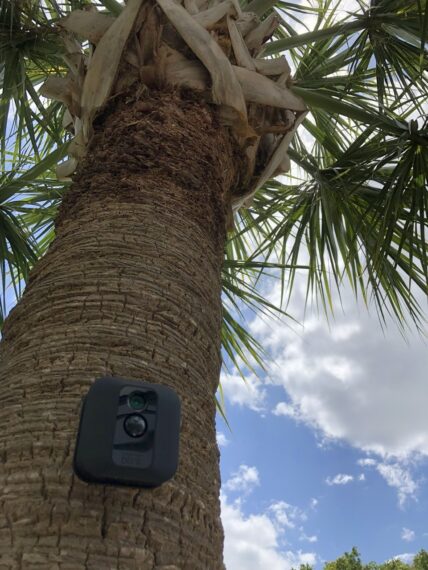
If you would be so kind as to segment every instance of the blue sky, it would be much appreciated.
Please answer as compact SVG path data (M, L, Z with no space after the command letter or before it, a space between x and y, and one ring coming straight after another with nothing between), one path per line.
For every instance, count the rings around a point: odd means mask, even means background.
M258 316L249 318L249 328L270 352L268 374L259 379L248 373L246 384L234 373L222 377L231 432L220 418L218 424L221 455L223 520L226 538L225 557L227 570L254 569L286 570L304 561L319 566L356 546L365 562L381 562L401 555L405 560L422 548L428 548L428 491L426 479L428 463L428 353L426 340L410 330L405 341L392 321L383 332L375 313L371 315L355 302L351 292L345 289L342 295L343 308L329 324L325 317L309 310L304 320L304 279L298 284L288 310L303 324L291 327L289 321L267 321ZM279 296L275 285L268 293L273 300Z

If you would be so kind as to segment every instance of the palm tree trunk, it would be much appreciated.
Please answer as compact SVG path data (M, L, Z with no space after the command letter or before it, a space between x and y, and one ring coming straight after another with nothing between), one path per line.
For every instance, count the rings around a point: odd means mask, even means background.
M32 273L25 294L5 323L0 357L1 412L0 423L1 474L0 489L0 568L81 569L223 569L222 552L223 535L220 519L218 450L215 438L215 408L213 396L218 383L220 366L221 288L220 275L225 236L225 203L237 176L237 162L233 144L227 129L218 125L211 107L173 92L154 92L142 99L121 95L97 122L91 147L63 201L56 225L56 239ZM183 403L179 470L173 479L157 489L137 489L85 484L72 475L72 460L81 400L93 379L106 374L167 384L177 391Z

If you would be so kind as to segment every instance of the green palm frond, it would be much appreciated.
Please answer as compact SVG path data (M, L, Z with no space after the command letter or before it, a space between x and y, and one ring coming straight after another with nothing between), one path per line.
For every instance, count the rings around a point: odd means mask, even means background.
M295 185L277 185L271 191L260 193L254 203L252 214L258 224L264 227L269 219L276 218L277 222L254 254L287 261L291 266L297 263L303 251L309 255L308 289L317 292L325 308L331 308L331 295L330 276L338 289L346 275L356 293L370 291L383 318L387 309L402 321L406 310L416 322L422 317L409 284L427 294L428 273L426 239L427 213L428 132L423 127L419 132L387 137L382 133L369 127L344 151L326 142L332 148L316 159L307 150L301 141L296 140L296 148L291 155L307 174L307 179Z
M31 157L20 155L15 152L6 153L6 169L0 173L0 271L2 282L0 302L0 327L7 310L7 297L8 289L13 288L12 298L21 296L23 285L28 277L30 269L43 253L53 237L53 219L65 184L57 180L53 171L58 161L66 152L66 145L62 145L33 164Z
M0 5L0 139L1 161L0 184L0 268L2 283L0 313L0 326L13 297L19 297L30 270L44 249L44 224L52 226L53 204L64 184L55 179L55 165L67 153L63 140L62 111L57 103L45 103L37 91L48 74L65 68L61 58L62 48L58 36L45 13L36 2L12 2L1 0ZM54 18L60 17L57 11Z
M299 34L288 22L264 52L272 56L287 49L296 66L294 90L305 100L311 111L293 142L290 156L302 174L300 181L270 182L255 198L250 214L264 239L252 256L294 265L307 255L310 268L307 283L308 295L315 292L326 311L332 309L332 287L339 288L346 277L355 292L374 300L381 319L391 312L401 323L407 313L418 323L423 317L414 296L418 289L427 292L427 254L426 250L428 137L426 114L428 92L426 34L427 11L426 2L366 2L361 2L362 13L344 16L340 22L333 19L340 2L320 1L315 30ZM283 284L290 289L294 281L295 268L282 273Z

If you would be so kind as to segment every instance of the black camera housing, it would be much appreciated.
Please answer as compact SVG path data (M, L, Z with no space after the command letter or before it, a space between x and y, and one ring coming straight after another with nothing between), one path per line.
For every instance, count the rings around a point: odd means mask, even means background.
M103 377L95 381L91 386L83 402L74 458L74 470L78 477L86 482L143 487L156 487L170 479L175 474L178 463L180 416L180 400L176 393L167 386L129 380L116 377Z

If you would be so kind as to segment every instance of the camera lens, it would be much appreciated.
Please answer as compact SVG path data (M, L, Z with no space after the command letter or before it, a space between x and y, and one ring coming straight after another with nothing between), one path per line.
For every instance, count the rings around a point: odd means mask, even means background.
M137 414L133 414L127 416L124 421L124 428L127 434L131 437L140 437L145 433L147 426L145 419L141 415Z
M129 395L128 400L128 406L135 410L140 410L144 409L146 405L146 401L145 397L142 393L138 392L134 392Z

